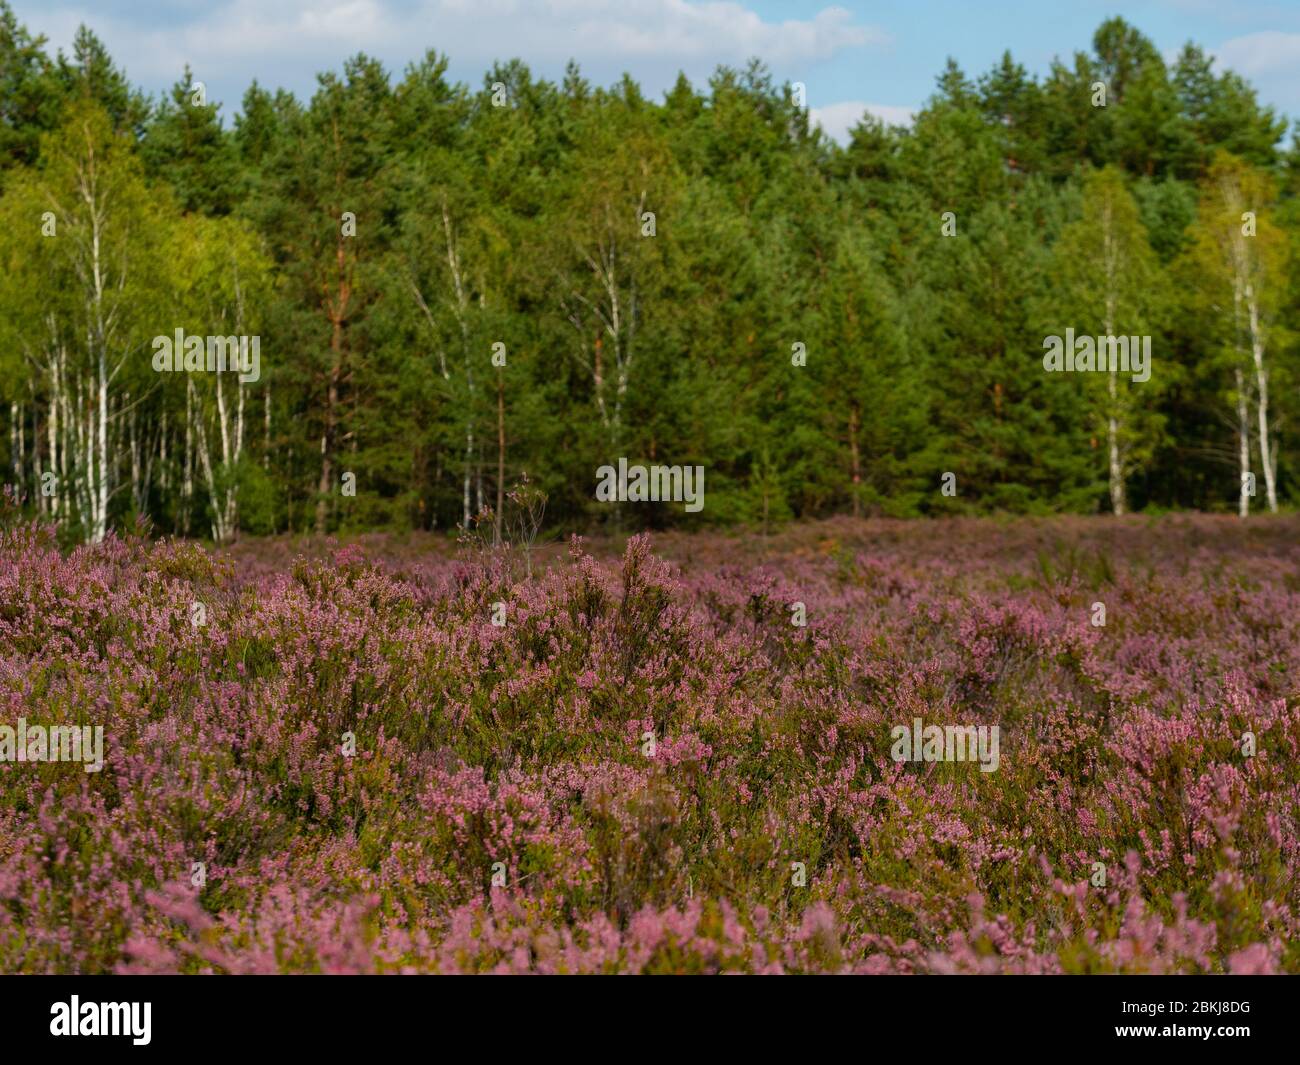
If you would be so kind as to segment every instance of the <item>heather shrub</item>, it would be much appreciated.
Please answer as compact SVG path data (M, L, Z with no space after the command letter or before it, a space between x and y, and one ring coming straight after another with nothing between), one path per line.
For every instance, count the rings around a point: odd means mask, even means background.
M456 559L413 541L311 546L295 559L274 541L217 554L192 544L113 539L67 552L41 527L9 521L0 534L0 724L103 725L103 769L66 761L0 762L0 970L27 972L1265 972L1298 970L1300 755L1300 559L1294 519L1259 521L1248 535L1227 518L1164 519L1160 522L826 522L757 542L678 534L551 551L529 562L485 550ZM913 723L999 726L999 762L894 760L892 730ZM1094 602L1106 603L1105 625L1092 624Z

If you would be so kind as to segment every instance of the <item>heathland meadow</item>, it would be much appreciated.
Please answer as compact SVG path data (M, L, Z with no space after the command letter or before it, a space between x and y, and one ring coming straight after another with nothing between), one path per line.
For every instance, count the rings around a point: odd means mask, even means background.
M0 762L0 970L27 972L1271 972L1300 970L1300 709L1300 519L1203 517L905 521L832 519L763 538L686 532L546 544L526 560L507 550L455 550L432 537L371 536L352 543L246 541L229 550L126 537L61 552L50 529L11 515L0 541L0 724L103 728L102 769L52 755ZM966 760L922 739L914 757L899 758L896 736L934 727L974 739Z
M428 3L113 4L103 39L46 0L0 1L0 973L1300 973L1300 205L1294 18L1280 5L1139 4L1148 30L1108 16L1087 39L1041 4L835 4L779 17L755 0ZM302 1057L298 1011L257 986L226 980L170 1009L166 981L132 981L130 994L189 1046L223 1015L245 1045L261 1003ZM1020 1007L1008 1032L1113 1020L1173 997L1103 981L1092 1010ZM101 1035L93 994L78 986L55 1006L49 1035ZM345 982L316 982L306 1009L332 1022L321 983L357 1016L373 1014ZM493 1005L537 1046L536 1029L494 994ZM386 985L377 1015L408 1016ZM961 982L952 1009L984 1016Z

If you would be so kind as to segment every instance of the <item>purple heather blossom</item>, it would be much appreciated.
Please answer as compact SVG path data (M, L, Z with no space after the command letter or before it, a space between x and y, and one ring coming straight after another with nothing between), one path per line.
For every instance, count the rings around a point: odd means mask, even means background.
M430 540L314 544L296 558L285 541L249 542L217 554L194 544L115 539L63 553L47 528L0 520L0 724L103 725L103 772L60 763L0 761L0 971L96 973L646 972L853 973L1292 972L1300 961L1300 523L1295 519L1174 519L900 522L836 519L758 540L703 534L631 538L621 555L578 541L541 557L531 578L506 553L459 560ZM893 761L889 731L916 718L940 726L999 726L1001 764ZM1088 623L1095 600L1108 604L1107 626ZM807 625L791 624L790 603L805 603ZM506 626L491 624L493 603L508 603ZM191 624L192 602L206 604L206 625Z

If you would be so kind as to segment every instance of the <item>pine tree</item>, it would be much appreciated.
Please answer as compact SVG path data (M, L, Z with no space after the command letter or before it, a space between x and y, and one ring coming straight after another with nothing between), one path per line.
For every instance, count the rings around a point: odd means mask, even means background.
M140 148L147 175L170 183L182 208L186 211L215 216L228 214L234 206L239 183L238 160L228 135L222 128L218 114L220 104L196 99L197 92L192 74L187 64L184 74L156 109Z

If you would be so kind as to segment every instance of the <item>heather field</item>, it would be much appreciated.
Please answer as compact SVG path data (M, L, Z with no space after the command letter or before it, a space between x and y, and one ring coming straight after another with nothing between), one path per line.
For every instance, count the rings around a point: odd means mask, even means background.
M56 761L0 762L0 972L721 972L1008 973L1300 971L1300 632L1300 518L1113 517L806 522L773 536L676 533L547 545L528 558L420 537L365 537L353 543L247 539L226 550L128 537L62 551L49 528L13 520L0 535L0 722L103 726L103 769ZM999 727L996 762L895 760L892 729L923 724Z

